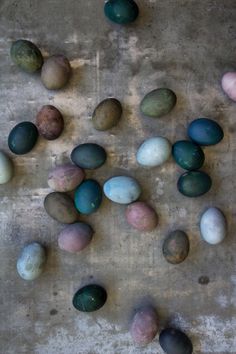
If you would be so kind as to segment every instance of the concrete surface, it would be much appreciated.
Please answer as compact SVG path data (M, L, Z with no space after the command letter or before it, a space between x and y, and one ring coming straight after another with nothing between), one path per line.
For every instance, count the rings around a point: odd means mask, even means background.
M140 17L133 26L120 27L108 22L103 16L103 0L78 1L46 0L0 0L0 90L1 148L7 152L7 138L12 126L23 120L33 121L42 104L53 104L63 112L66 124L65 132L59 140L50 143L41 139L34 150L26 156L12 156L16 167L15 176L11 183L0 187L0 216L1 336L1 354L140 354L162 354L157 340L145 348L139 349L133 345L128 332L129 322L135 308L142 302L152 301L158 309L161 328L171 323L187 332L194 343L194 353L236 354L235 332L236 326L235 308L236 296L235 249L235 207L236 105L222 93L219 82L223 72L236 68L236 0L136 0L140 7ZM68 159L73 146L87 141L101 143L107 150L109 157L105 166L87 176L96 177L101 184L109 177L118 173L136 176L143 187L142 198L155 207L160 217L159 227L153 233L141 234L131 229L125 222L123 206L115 205L105 199L99 211L86 219L97 232L91 245L79 255L70 255L57 249L57 234L64 227L48 217L43 209L43 199L49 191L46 180L48 169ZM167 136L172 142L185 137L187 123L199 116L209 116L220 122L225 132L225 139L218 145L205 149L207 158L204 170L210 172L214 182L212 190L205 196L195 199L189 199L177 193L176 182L181 171L172 161L149 171L138 167L135 161L135 150L145 138L155 135ZM25 37L39 45L45 55L64 52L69 58L74 70L70 85L62 91L49 92L42 86L38 75L31 76L21 72L10 62L9 51L12 40ZM40 241L48 247L48 261L45 273L35 282L25 282L16 274L16 259L24 244L34 240ZM171 87L178 95L178 104L172 113L159 121L141 117L138 106L141 98L150 90L162 86ZM227 216L229 227L228 237L220 246L211 246L201 241L198 228L199 217L205 208L213 205L221 208ZM95 280L106 286L109 296L106 306L95 314L82 314L73 309L71 303L72 296L81 285ZM121 100L124 110L122 122L110 132L97 132L92 128L91 115L96 104L108 96L113 96ZM161 246L166 232L180 227L187 232L191 241L191 253L183 264L176 266L168 265L162 257Z

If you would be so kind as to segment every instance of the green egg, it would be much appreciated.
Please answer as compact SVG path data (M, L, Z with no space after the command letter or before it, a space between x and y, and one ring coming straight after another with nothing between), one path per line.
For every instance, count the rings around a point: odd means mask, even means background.
M206 193L210 190L212 184L212 180L211 179L205 172L199 171L189 171L180 176L177 186L179 191L184 195L188 197L197 197L202 195Z
M113 98L108 98L99 103L99 104L94 111L92 119L93 125L96 130L103 131L110 129L118 124L122 114L122 108L121 104L117 99Z
M43 64L43 57L39 49L31 42L27 40L23 40L21 39L13 42L11 47L10 54L12 60L18 67L24 71L31 73L35 72L41 68Z
M0 184L4 184L7 183L12 179L14 170L13 163L11 159L2 151L0 151Z
M105 303L107 299L107 295L106 290L102 287L98 285L94 284L90 284L90 285L85 286L78 290L75 294L73 298L73 306L78 310L84 312L91 312L96 311L102 307Z
M145 96L141 102L140 107L141 112L146 116L155 118L159 118L167 114L173 109L176 104L177 99L175 93L171 90L167 88L160 88L154 90L150 92Z
M204 163L205 157L204 153L200 146L199 146L193 142L185 140L181 140L183 141L178 141L173 145L172 150L172 154L177 164L184 169L189 170L196 170L202 167L203 163Z
M105 16L110 20L118 24L127 24L132 22L135 21L139 14L139 9L135 1L131 0L109 0L105 3L104 10Z
M38 137L38 131L36 127L33 123L25 121L18 124L12 129L9 135L8 140L8 145L11 151L16 154L18 155L22 155L27 153L31 151L35 145L37 141Z

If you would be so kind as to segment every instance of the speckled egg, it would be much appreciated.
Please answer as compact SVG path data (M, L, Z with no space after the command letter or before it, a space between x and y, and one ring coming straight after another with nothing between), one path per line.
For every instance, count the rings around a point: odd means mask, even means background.
M181 140L183 141L178 141L173 145L172 150L172 154L177 164L184 169L189 170L196 170L202 167L203 163L204 163L205 157L204 153L200 146L196 144L193 142L185 140Z
M130 330L131 335L134 342L139 345L142 346L149 344L155 337L157 335L158 329L158 319L157 314L154 308L150 307L145 307L140 309L136 312L136 313L133 319Z
M117 99L113 98L108 98L99 103L99 104L96 108L93 113L92 119L93 125L96 130L103 131L110 129L118 124L122 114L122 108L121 104Z
M14 63L21 69L27 72L32 73L38 70L42 67L43 63L43 57L40 51L35 44L27 40L25 40L19 39L21 40L14 41L12 44L10 52L11 58Z
M21 278L25 279L26 280L33 280L39 277L43 270L45 262L46 262L46 253L44 247L40 244L36 242L33 242L24 247L17 261L17 270Z
M155 118L159 118L163 116L168 114L174 107L176 104L177 99L175 93L171 90L167 88L160 88L154 90L150 92L145 96L141 102L140 107L142 113L146 116Z
M178 190L184 195L188 197L197 197L202 195L206 193L210 190L212 183L212 181L209 175L208 176L205 172L199 171L190 171L181 175L178 181L177 186Z
M221 84L224 91L228 96L231 99L236 102L236 72L228 72L223 75Z
M160 345L166 354L192 354L193 350L193 347L191 342L187 335L181 331L173 328L168 328L163 330L160 334L159 339Z
M79 145L75 148L73 150L71 154L71 158L72 162L76 164L78 166L85 169L95 169L101 167L105 162L107 157L106 152L103 147L97 144L93 143L85 143Z
M164 256L167 261L172 264L178 264L184 261L188 255L189 251L189 241L188 237L186 233L180 230L175 230L168 235L164 241L162 249L163 253Z
M70 78L72 72L69 60L64 56L62 55L54 55L45 60L45 61L42 67L41 74L41 79L43 84L47 89L54 90L60 89L64 87L68 82Z
M226 219L224 215L219 208L211 207L206 210L203 214L200 221L200 230L202 238L208 243L213 245L221 243L225 238L227 233L227 224Z
M91 312L96 311L103 307L107 299L107 293L105 289L101 286L96 284L90 284L88 285L83 287L76 292L73 298L73 306L78 310L84 312Z
M90 214L95 212L100 207L102 200L102 189L98 182L97 181L92 179L88 179L83 182L79 185L75 191L75 197L74 195L76 209L82 214Z
M158 217L154 209L144 202L139 202L139 201L131 204L127 206L126 211L126 217L127 221L131 226L140 231L146 232L151 231L155 229L158 223Z
M38 131L36 127L33 123L25 121L18 124L12 129L9 135L8 140L8 145L10 150L14 153L18 155L22 155L27 153L31 151L35 145L37 141L38 137Z
M11 159L2 151L0 151L0 184L4 184L7 183L12 179L14 170L13 163Z
M74 203L71 197L64 193L56 192L54 192L47 195L44 201L44 207L47 213L54 219L62 223L69 224L76 222L78 219L78 214L76 209L75 208Z
M167 161L171 154L171 150L172 148L170 143L166 138L162 137L153 137L144 141L139 148L137 152L136 158L138 163L142 166L145 167L155 167L160 165Z
M89 225L85 223L79 222L67 226L63 229L59 235L58 242L59 248L68 252L72 253L76 253L81 251L88 246L92 239L94 231L93 230L90 225Z
M132 22L135 21L139 14L139 9L135 1L133 0L108 0L107 2L106 0L104 7L104 11L105 15L109 20L118 24L127 24Z
M200 145L206 146L213 145L217 144L218 143L223 139L224 135L223 131L219 124L215 121L207 118L200 118L191 122L188 128L188 135L191 140Z
M36 117L36 125L41 136L48 140L54 140L58 138L61 134L64 128L64 122L63 117L59 110L55 107L51 105L44 105L38 113Z
M105 196L112 201L121 204L128 204L138 199L141 193L141 188L137 181L134 178L126 176L117 176L111 178L104 183L103 189Z
M64 164L56 167L51 170L48 177L48 183L49 187L55 191L60 192L68 192L72 191L79 185L80 185L83 180L85 176L84 172L80 167L67 163L69 164Z

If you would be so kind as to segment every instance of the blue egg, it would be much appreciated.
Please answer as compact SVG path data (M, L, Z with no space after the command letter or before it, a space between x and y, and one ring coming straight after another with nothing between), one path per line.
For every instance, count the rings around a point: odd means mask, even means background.
M87 179L89 180L86 180L78 186L75 192L75 197L74 195L76 209L81 213L84 214L90 214L96 211L99 207L102 201L102 189L98 182L97 181L92 179Z
M26 280L33 280L39 277L43 270L44 265L46 261L46 254L45 250L42 245L36 242L34 242L24 247L17 261L17 270L21 278L25 279Z
M114 202L121 204L128 204L138 199L141 193L141 188L137 181L134 178L126 176L117 176L112 178L105 182L103 189L104 193L108 199L109 199Z
M188 130L188 134L189 138L199 145L207 146L210 145L214 145L218 143L223 139L224 135L222 128L220 127L218 123L213 120L206 118L200 118L195 120L189 125Z

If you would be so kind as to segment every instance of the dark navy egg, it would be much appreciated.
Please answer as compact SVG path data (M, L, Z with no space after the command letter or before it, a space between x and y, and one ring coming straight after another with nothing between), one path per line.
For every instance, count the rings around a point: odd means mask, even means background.
M26 121L18 124L12 129L9 135L8 140L8 144L11 151L16 154L20 155L25 154L31 151L36 143L38 138L38 131L36 127L33 123Z
M71 158L72 162L76 164L78 166L85 169L94 169L98 168L104 164L107 156L105 151L104 148L97 144L91 143L86 143L84 144L79 145L72 151L71 156Z
M133 22L137 18L139 13L139 9L135 1L131 0L109 0L105 3L104 10L105 16L110 20L116 23L121 24L127 24Z
M94 284L90 284L90 285L85 286L78 290L75 294L73 298L73 306L78 310L84 312L91 312L99 310L105 303L107 299L107 294L106 290L102 287L98 285Z
M184 195L188 197L197 197L202 195L206 193L210 190L212 184L212 180L211 179L205 172L199 171L190 171L181 175L178 181L178 182L177 186L179 191Z
M195 142L200 145L206 146L210 145L214 145L218 143L223 139L224 135L222 128L220 127L218 123L213 120L206 118L200 118L195 120L189 125L188 130L188 136Z
M75 199L75 205L78 211L83 214L90 214L96 211L99 207L102 201L102 189L98 182L92 179L88 179L81 183L77 188L75 192L74 201Z
M173 145L172 150L172 154L177 164L184 169L189 170L196 170L202 167L203 163L204 163L205 157L204 153L200 146L199 146L193 142L185 140L181 140L183 141L178 141Z
M163 330L160 334L159 339L160 346L161 346L165 353L170 354L192 354L193 350L193 348L192 344L190 340L187 336L186 334L179 330L171 328L168 328Z

